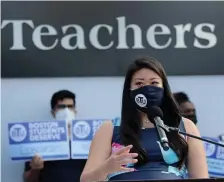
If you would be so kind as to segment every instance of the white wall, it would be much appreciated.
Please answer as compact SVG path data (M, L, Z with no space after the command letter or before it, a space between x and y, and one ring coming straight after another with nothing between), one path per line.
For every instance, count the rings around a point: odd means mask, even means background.
M19 162L14 162L10 161L8 153L8 146L7 123L14 121L26 121L51 118L50 111L50 99L53 93L61 89L68 89L75 92L77 96L78 117L101 118L112 118L120 115L121 101L121 96L123 84L123 78L119 77L109 78L99 78L74 78L52 79L2 79L1 102L2 100L1 115L1 121L2 125L1 129L2 139L1 137L2 144L1 149L2 181L5 182L22 182L23 163ZM202 135L212 136L216 136L224 131L223 113L224 111L224 99L223 95L224 91L224 76L202 77L195 77L168 77L173 91L184 91L189 95L196 106L198 111L198 126Z

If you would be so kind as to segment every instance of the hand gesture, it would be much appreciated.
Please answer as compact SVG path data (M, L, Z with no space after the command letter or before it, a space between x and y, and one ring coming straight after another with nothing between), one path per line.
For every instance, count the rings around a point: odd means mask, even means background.
M39 170L43 169L44 165L44 162L40 156L36 155L35 155L31 161L30 164L31 169L34 170Z
M129 145L115 152L110 156L106 162L107 164L106 163L108 174L109 174L117 172L125 171L130 172L135 170L134 168L130 168L126 167L126 165L131 164L133 164L137 162L139 160L135 159L133 159L139 155L136 153L130 153L130 149L134 146L130 145Z

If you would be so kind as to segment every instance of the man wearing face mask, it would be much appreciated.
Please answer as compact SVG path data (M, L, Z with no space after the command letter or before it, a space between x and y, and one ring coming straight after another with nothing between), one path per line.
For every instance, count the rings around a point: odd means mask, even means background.
M63 90L56 93L52 96L51 103L51 107L52 111L51 112L53 117L57 120L64 120L67 122L68 126L69 135L70 137L70 131L71 121L75 119L76 111L75 103L76 104L75 98L75 94L71 92L66 90ZM58 101L59 97L58 99L59 94L63 94L63 96L60 96L64 99ZM64 98L65 94L67 98Z
M184 117L191 120L196 124L197 124L196 110L194 105L190 100L188 96L183 92L175 92L177 93L173 93L173 95L179 106L179 109L183 117Z
M70 159L70 160L47 161L43 161L39 155L35 155L30 162L26 162L25 164L24 181L27 182L70 182L79 181L80 175L84 167L86 160L74 160ZM71 121L75 119L76 111L76 98L75 94L67 90L61 90L55 93L54 93L51 99L51 113L53 117L57 120L65 120L68 124L69 129Z

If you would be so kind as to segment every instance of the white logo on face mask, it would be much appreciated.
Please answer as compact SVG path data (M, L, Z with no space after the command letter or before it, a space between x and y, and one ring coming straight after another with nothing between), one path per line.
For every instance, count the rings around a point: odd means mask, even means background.
M56 120L66 120L66 122L70 122L75 119L75 113L69 109L67 108L63 109L62 109L56 112Z
M136 94L135 101L137 104L138 105L141 107L146 107L147 103L147 101L146 97L142 94L138 94L137 96Z

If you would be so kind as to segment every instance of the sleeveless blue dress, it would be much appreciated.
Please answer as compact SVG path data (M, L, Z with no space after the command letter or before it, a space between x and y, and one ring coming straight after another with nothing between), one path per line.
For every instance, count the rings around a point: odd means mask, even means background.
M167 150L169 151L164 151L160 145L158 135L157 137L156 129L154 128L147 128L141 130L141 135L140 140L142 145L146 151L148 155L149 161L145 164L139 167L135 167L136 170L132 172L121 172L110 174L108 176L108 180L114 181L119 180L148 180L159 179L163 180L168 179L182 179L187 178L187 170L185 165L180 169L179 170L175 164L175 163L179 161L179 160L175 152L171 149ZM121 143L119 133L119 126L114 126L113 136L112 139L112 143L114 143L118 145ZM179 127L181 131L185 132L185 128L182 120ZM133 166L132 164L131 164L126 167Z

